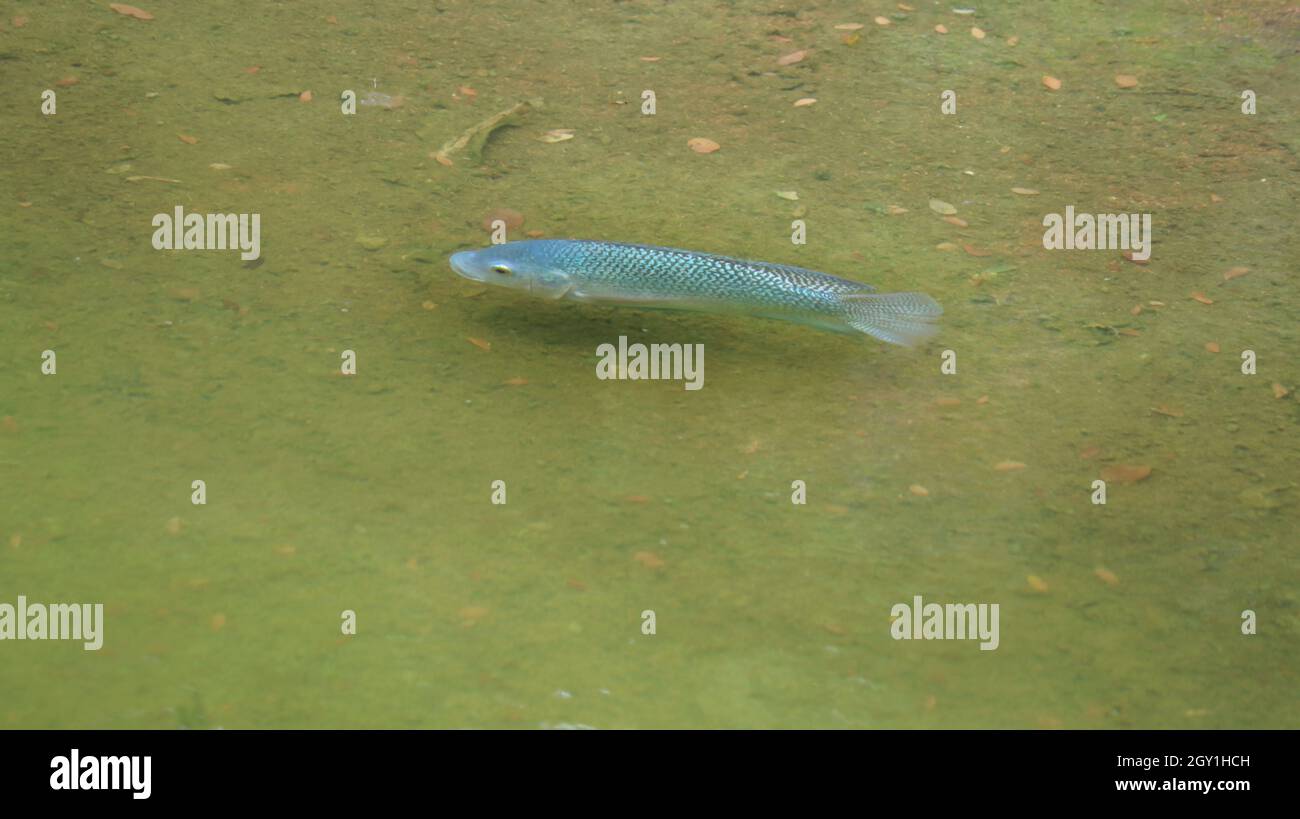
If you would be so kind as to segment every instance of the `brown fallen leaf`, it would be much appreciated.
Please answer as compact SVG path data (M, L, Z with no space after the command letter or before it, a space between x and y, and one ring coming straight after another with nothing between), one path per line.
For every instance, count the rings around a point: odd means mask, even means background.
M696 137L689 140L687 144L694 152L702 154L708 154L719 150L721 146L713 140L701 137Z
M491 342L473 337L466 337L466 341L483 350L488 351L491 349Z
M1142 465L1130 465L1119 464L1104 467L1099 474L1105 482L1133 483L1143 480L1150 476L1152 470L1150 466Z
M1219 344L1215 342L1207 342L1205 345L1205 351L1212 353L1218 353L1222 351Z
M994 469L997 471L1003 472L1018 471L1026 468L1026 463L1015 461L1004 461L995 464Z
M110 3L109 8L123 15L137 19L146 21L154 19L153 15L139 8L132 5L121 3Z
M1108 585L1113 586L1119 585L1119 579L1115 573L1108 569L1100 566L1094 569L1094 574L1101 580Z
M311 90L304 90L299 96L300 102L308 103L312 101L313 95Z
M1042 84L1047 88L1053 91L1061 90L1062 84L1060 80L1054 77L1046 75L1042 77Z
M1289 394L1290 390L1277 382L1272 383L1272 389L1275 399L1279 399L1283 398Z
M55 85L59 87L70 87L79 83L79 79L74 76L67 76L56 82Z
M522 377L513 377L503 382L504 385L515 386L521 386L526 385L529 383L527 379Z
M978 257L986 257L992 255L992 251L988 250L969 244L963 244L962 247L968 254Z
M1197 291L1190 294L1191 298L1205 305L1210 305L1214 303L1212 299L1209 298L1199 291Z
M934 27L934 31L939 34L944 35L948 34L948 30L943 24L938 24Z
M813 105L817 102L816 98L807 97L796 100L793 104L794 107L805 107Z
M1114 76L1114 83L1120 88L1125 89L1137 87L1139 83L1137 77L1130 75L1125 75L1122 74Z
M633 555L633 559L649 569L657 569L661 568L665 565L665 561L653 552L645 551L638 551Z
M970 31L971 36L978 40L983 40L986 36L986 32L978 27L972 27Z
M879 26L885 27L889 26L893 23L890 19L883 16L876 16L873 21Z
M1140 315L1143 311L1143 307L1139 304L1134 306L1130 311L1131 315L1136 316Z
M1050 588L1048 584L1043 579L1036 575L1031 574L1026 577L1027 582L1031 589L1037 592L1044 593L1048 592Z
M949 215L942 217L945 222L961 228L965 228L969 226L967 222L959 217L953 215Z
M801 62L808 56L809 51L805 49L792 52L782 56L777 60L777 64L781 66L787 66Z
M1224 281L1228 281L1245 275L1249 272L1250 268L1242 266L1235 266L1226 271L1223 275Z
M178 138L183 142L187 144L193 145L199 142L198 138L190 135L182 134L178 134Z
M1184 415L1183 411L1174 408L1170 408L1164 405L1158 405L1160 406L1150 408L1152 412L1169 417L1178 418Z
M1100 447L1094 446L1090 446L1081 450L1078 454L1081 459L1090 459L1100 453Z
M929 497L929 491L924 486L917 484L913 484L909 487L909 491L914 495L920 497Z
M492 231L494 227L494 222L499 221L503 222L508 230L517 230L525 224L525 216L516 210L502 207L489 212L482 218L481 225L485 231Z
M1016 194L1020 195L1031 196L1039 195L1040 192L1036 189L1024 187L1014 187L1010 190Z

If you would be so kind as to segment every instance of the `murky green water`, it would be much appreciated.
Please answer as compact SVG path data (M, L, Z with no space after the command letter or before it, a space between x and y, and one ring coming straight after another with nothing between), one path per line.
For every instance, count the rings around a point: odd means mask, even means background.
M934 3L671 3L377 2L365 4L155 4L152 22L127 18L98 3L20 4L0 26L5 121L0 136L0 602L103 602L105 647L94 653L73 642L0 641L0 725L13 727L708 726L1300 727L1298 298L1296 16L1283 3L996 3L965 17ZM761 320L544 303L471 286L447 269L450 251L487 244L483 216L504 206L525 214L524 234L646 242L790 263L936 297L948 311L937 341L917 351ZM1114 251L1044 251L1041 218L1071 205L1081 212L1152 213L1155 248L1149 265L1131 264ZM706 345L706 386L596 380L595 348L619 337ZM181 205L189 212L261 214L261 263L227 252L153 250L151 218ZM891 639L890 608L913 600L999 604L1001 645ZM429 153L493 113L538 96L546 106L490 139L481 162L440 166ZM1114 466L1151 467L1145 481L1109 483L1105 506L1091 503L1091 482ZM339 112L343 89L402 97L400 107ZM953 203L966 228L931 213L929 199ZM796 212L808 222L807 245L789 242ZM357 352L358 375L339 375L342 350ZM695 136L723 146L707 156L686 148ZM40 114L42 90L56 90L57 114ZM939 113L944 89L957 92L957 114ZM576 137L549 145L536 137L559 127ZM1242 90L1257 94L1258 114L1241 114ZM341 634L342 611L357 613L357 635ZM42 351L56 351L57 374L41 374ZM192 480L206 482L206 505L191 504ZM508 503L490 503L494 480L506 481ZM641 115L642 91L656 93L657 114ZM794 480L807 482L807 504L790 502ZM957 373L940 373L943 350L957 354ZM1243 350L1257 355L1257 374L1241 373ZM1245 609L1256 613L1258 634L1242 635ZM656 634L642 634L642 611L656 612Z

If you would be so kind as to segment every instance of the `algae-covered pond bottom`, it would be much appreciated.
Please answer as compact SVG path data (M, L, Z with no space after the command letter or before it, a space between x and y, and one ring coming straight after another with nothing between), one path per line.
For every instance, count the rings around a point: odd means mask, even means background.
M312 1L232 16L233 3L150 9L151 21L84 4L35 5L0 30L6 111L0 209L0 637L19 604L102 604L102 646L52 639L0 639L2 728L761 727L1295 728L1300 646L1297 309L1295 20L1282 3L1002 3L963 14L932 4L792 8L632 3L544 9L509 3L373 3L362 13ZM647 243L806 267L895 291L923 291L945 307L939 336L914 350L757 318L551 302L458 279L447 262L453 252L489 245L494 215L512 240L535 236ZM599 346L627 342L703 345L705 384L598 379ZM1043 247L1045 215L1148 214L1152 255ZM259 215L259 251L155 249L156 216L192 213ZM922 638L927 604L997 607L997 639L899 639L919 599ZM500 111L543 100L472 147L437 153Z

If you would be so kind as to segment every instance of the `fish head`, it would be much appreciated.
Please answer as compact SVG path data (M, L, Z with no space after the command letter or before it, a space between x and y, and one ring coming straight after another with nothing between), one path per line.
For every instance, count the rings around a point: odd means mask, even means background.
M501 244L478 250L455 252L450 257L450 266L460 276L484 284L519 290L545 298L560 298L571 288L570 275L554 265L546 251L545 242L522 241Z

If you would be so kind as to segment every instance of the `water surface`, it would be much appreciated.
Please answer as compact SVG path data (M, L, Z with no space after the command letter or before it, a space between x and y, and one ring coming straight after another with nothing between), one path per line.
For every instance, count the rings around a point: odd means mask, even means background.
M1297 371L1295 15L1277 3L997 3L957 16L946 3L814 4L406 2L369 3L158 6L146 23L88 3L31 4L0 33L6 111L0 231L0 601L98 601L107 609L103 650L59 642L0 643L0 725L15 727L1295 727L1300 645L1298 431ZM540 303L459 280L446 265L451 251L487 244L483 216L504 206L547 236L646 242L801 265L897 290L924 290L946 306L942 335L921 351L755 319ZM1044 251L1042 217L1064 209L1153 214L1156 250L1145 266L1108 252ZM1000 647L890 639L890 607L920 594L928 601L999 603ZM262 214L262 256L153 250L151 218L180 204L188 211ZM595 347L618 338L706 345L706 384L597 381ZM441 166L430 152L495 112L538 97L545 107L492 136L480 162ZM1105 507L1090 503L1091 482L1112 465L1150 466L1147 480L1110 486ZM344 89L401 104L338 109ZM930 212L931 198L953 203L965 229ZM809 224L807 245L789 242L796 212ZM341 351L357 351L358 375L339 375ZM43 89L57 90L58 115L38 112ZM1240 113L1242 89L1258 94L1258 115ZM723 146L707 156L686 148L695 136ZM340 634L342 611L357 612L358 635ZM207 482L207 505L190 504L192 480ZM58 375L39 372L45 349L58 352ZM1258 635L1240 633L1244 609L1259 615ZM958 114L939 113L944 89L957 92ZM1258 355L1258 375L1240 373L1242 350ZM490 504L492 481L506 481L508 503ZM576 138L548 145L539 135L572 128ZM940 373L942 351L957 353L957 374ZM807 483L807 505L790 503L794 480ZM657 634L641 634L642 611L657 613ZM644 90L656 93L657 114L641 115ZM835 24L865 23L852 44Z

